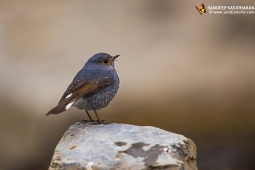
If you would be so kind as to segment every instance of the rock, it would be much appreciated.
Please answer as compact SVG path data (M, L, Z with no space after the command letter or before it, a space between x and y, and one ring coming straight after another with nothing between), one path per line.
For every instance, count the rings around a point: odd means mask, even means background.
M70 127L66 132L58 144L56 148L50 165L49 170L67 170L71 169L78 170L90 170L107 169L116 170L114 169L123 170L158 169L171 170L197 170L196 161L196 147L192 140L180 135L157 128L148 126L138 126L123 124L117 124L113 123L109 124L103 124L93 125L89 123L82 123L78 122Z

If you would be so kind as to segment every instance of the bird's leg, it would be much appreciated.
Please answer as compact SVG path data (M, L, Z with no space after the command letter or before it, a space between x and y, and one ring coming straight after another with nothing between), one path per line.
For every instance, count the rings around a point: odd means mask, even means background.
M88 111L85 109L86 112L91 122L93 121Z
M95 109L94 111L95 113L98 120L97 119L98 124L109 124L111 123L104 120L100 120L98 115Z
M99 116L98 115L96 111L96 110L93 111L95 112L97 119L97 121L100 122Z

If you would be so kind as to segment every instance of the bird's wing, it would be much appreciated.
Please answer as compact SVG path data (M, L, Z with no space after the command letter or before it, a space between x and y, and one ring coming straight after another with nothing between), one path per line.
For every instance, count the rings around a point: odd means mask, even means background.
M81 97L85 96L89 94L94 93L98 91L106 86L111 84L113 80L113 78L112 77L108 77L101 81L91 81L81 80L74 83L71 83L67 89L64 93L59 102L57 106L50 110L46 115L47 116L51 114L58 114L65 111L69 109L74 102Z

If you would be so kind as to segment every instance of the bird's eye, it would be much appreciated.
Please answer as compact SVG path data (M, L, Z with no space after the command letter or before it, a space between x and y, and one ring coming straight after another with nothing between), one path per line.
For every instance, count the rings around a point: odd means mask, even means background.
M108 59L105 59L103 62L106 64L109 62Z

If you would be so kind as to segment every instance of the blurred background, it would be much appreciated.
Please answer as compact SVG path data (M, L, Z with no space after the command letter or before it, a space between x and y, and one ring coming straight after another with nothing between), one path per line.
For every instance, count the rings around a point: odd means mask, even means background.
M83 66L90 56L99 52L106 52L112 55L121 54L115 66L121 80L119 92L109 106L99 111L100 118L113 122L131 124L143 126L155 126L176 133L182 134L195 142L198 149L198 156L197 161L199 170L250 170L255 169L255 56L255 15L215 15L205 14L201 16L194 6L200 5L202 1L137 0L121 1L113 0L101 1L51 0L37 1L29 0L17 1L11 0L7 1L1 0L0 5L0 170L43 170L48 168L56 145L70 125L87 117L86 113L73 108L59 115L46 117L45 114L56 105L74 76ZM217 0L212 2L203 1L206 5L255 5L252 1Z

